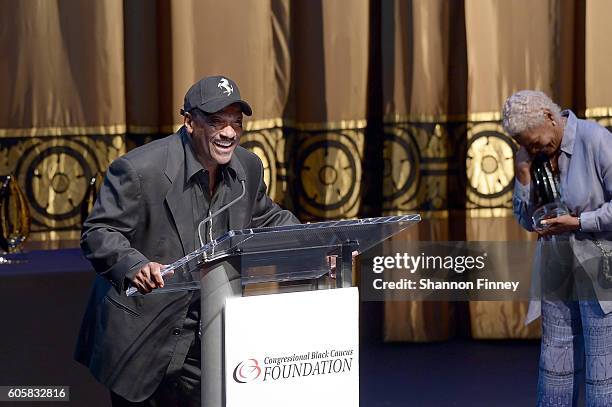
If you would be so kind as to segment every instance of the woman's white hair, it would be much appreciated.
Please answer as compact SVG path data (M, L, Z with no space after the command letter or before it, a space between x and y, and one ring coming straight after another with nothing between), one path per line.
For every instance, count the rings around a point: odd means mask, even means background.
M554 119L558 121L560 118L561 109L544 93L540 91L528 90L521 90L512 95L505 101L502 112L502 125L505 131L513 137L515 137L527 130L532 129L542 124L545 119L545 110L550 111L553 115Z

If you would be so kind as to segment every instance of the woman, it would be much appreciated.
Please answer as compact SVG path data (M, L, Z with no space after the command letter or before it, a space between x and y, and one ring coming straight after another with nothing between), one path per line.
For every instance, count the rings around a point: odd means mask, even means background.
M542 341L539 367L538 406L577 406L579 386L585 381L587 406L612 406L612 302L607 301L608 289L602 284L600 263L602 252L611 247L612 235L612 167L612 134L595 122L578 119L570 110L562 111L543 92L526 90L517 92L506 100L503 109L503 127L521 146L516 156L516 178L513 201L515 216L523 227L540 235L538 253L542 254L547 241L568 241L576 261L573 271L579 299L574 301L567 298L552 300L545 296L538 302L532 302L527 322L538 316L541 304L542 326ZM562 201L572 213L544 221L545 229L534 230L531 216L535 210L533 186L530 173L532 158L542 154L547 156L557 180ZM542 273L554 274L549 265Z

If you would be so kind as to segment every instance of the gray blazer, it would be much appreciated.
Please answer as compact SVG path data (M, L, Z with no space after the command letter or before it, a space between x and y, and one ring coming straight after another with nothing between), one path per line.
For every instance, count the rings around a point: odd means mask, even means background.
M109 168L92 212L82 228L81 246L84 254L91 262L97 274L81 328L75 353L76 360L87 366L96 378L114 392L129 400L138 401L150 396L159 384L172 357L178 336L172 334L173 329L182 327L193 292L185 292L129 297L125 295L127 277L131 278L145 264L150 261L168 264L185 255L188 240L193 239L196 227L193 223L191 191L185 179L184 149L180 134L186 135L183 127L177 133L135 149L114 161ZM231 163L236 172L230 181L230 193L226 194L224 203L230 202L242 193L241 179L246 180L246 195L229 209L229 229L238 229L300 223L291 212L282 209L266 195L262 163L256 155L241 147L236 147Z

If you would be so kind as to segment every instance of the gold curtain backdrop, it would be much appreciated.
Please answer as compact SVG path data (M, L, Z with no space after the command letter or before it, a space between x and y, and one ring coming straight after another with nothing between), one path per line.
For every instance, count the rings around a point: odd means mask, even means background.
M77 0L0 0L0 174L14 173L29 202L33 220L33 239L51 241L79 236L79 208L91 176L103 173L110 162L131 148L173 132L181 123L179 111L186 89L203 75L224 74L234 79L254 109L241 143L262 157L270 195L305 221L420 212L425 220L400 238L431 240L533 240L512 218L513 158L518 146L500 128L500 108L505 98L518 89L533 88L548 92L559 104L607 126L612 126L612 83L607 79L612 60L611 27L612 2L601 0L257 0L111 0L88 2ZM515 302L446 303L402 302L389 298L384 307L384 337L391 342L445 340L465 328L475 338L537 338L539 326L523 326L526 304Z

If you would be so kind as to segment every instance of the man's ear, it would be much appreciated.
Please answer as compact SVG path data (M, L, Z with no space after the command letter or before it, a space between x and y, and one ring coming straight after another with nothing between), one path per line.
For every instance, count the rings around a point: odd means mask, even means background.
M190 113L186 112L185 113L183 117L184 117L184 125L188 133L191 134L193 133L193 117Z

